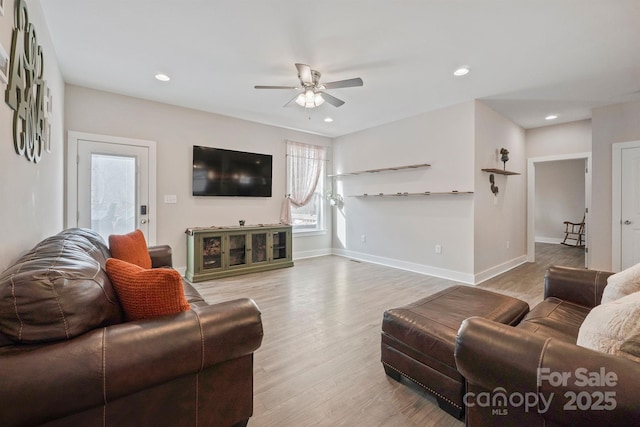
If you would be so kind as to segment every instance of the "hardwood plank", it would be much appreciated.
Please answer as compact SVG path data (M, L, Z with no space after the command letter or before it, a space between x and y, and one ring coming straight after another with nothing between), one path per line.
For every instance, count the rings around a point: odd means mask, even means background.
M408 381L399 383L386 376L380 362L380 331L383 312L387 309L404 305L452 285L456 282L368 263L359 262L335 256L296 261L296 267L193 284L208 302L213 303L247 296L255 300L262 312L265 334L263 345L255 352L254 373L254 414L249 423L254 426L463 426L461 422L439 409L434 398ZM542 299L544 271L552 263L581 267L584 263L584 250L559 245L537 244L537 263L526 264L487 281L478 286L524 299L531 305Z

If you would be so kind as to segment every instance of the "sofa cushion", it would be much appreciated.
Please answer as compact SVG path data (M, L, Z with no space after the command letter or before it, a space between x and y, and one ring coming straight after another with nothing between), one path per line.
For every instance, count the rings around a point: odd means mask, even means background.
M549 297L537 305L526 315L521 323L517 327L546 337L559 339L563 341L575 344L578 334L579 329L591 308L569 302L553 297Z
M146 269L150 269L152 266L152 262L149 253L144 235L141 230L138 229L130 233L122 235L109 235L109 247L112 257L134 264Z
M145 319L189 310L190 306L186 299L181 276L177 271L169 268L145 269L122 260L111 258L106 261L106 270L115 288L128 320L134 320Z
M109 253L101 237L91 230L71 229L45 239L15 262L0 275L0 332L13 341L23 343L37 343L69 339L95 328L121 322L122 316L117 297L103 268Z
M608 303L600 305L592 309L580 328L577 341L577 345L598 351L627 358L640 363L640 291Z
M603 292L601 303L605 304L636 292L640 291L640 262L620 272L614 274L608 277L606 286Z

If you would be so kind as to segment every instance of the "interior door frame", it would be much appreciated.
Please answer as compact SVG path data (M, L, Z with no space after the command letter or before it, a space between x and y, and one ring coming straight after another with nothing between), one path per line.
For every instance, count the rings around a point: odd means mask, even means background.
M611 218L612 236L612 271L620 271L622 266L622 250L621 246L622 242L622 230L621 217L622 213L621 209L622 195L621 188L622 190L622 153L624 149L640 148L640 141L630 141L626 142L612 143L612 213Z
M66 195L65 228L77 227L78 195L78 140L88 140L113 144L117 144L144 147L148 148L149 156L149 204L148 217L149 233L147 245L156 245L156 222L157 218L156 185L156 142L154 141L127 138L73 131L68 131L67 137L66 174Z
M588 250L590 246L590 234L588 230L589 216L591 212L592 174L592 157L591 152L584 152L561 155L556 155L532 158L528 158L527 177L527 262L535 262L535 167L536 163L549 162L567 160L576 160L583 159L586 161L585 182L585 208L588 213L586 213L585 224L586 233L585 238L585 267L591 266L591 256Z

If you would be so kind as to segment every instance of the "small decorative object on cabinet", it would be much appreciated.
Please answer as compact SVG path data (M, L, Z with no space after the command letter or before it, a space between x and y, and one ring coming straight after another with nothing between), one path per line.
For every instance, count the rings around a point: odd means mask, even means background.
M218 278L293 266L292 255L292 237L291 226L279 224L259 224L239 227L214 227L190 228L186 230L187 238L187 265L186 278L192 282L196 282Z

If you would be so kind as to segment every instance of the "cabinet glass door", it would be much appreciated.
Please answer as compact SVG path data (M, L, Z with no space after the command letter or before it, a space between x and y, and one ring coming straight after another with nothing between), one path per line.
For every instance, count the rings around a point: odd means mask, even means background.
M254 263L267 262L267 232L263 233L253 233L251 237L251 250L252 248L251 262Z
M207 237L202 237L202 270L213 269L218 269L222 267L222 236L211 236Z
M229 266L237 266L246 264L246 234L237 234L235 235L229 235Z
M287 256L287 249L286 244L287 246L286 231L280 231L278 232L273 232L272 237L273 250L272 259L274 260L281 259L285 259Z

